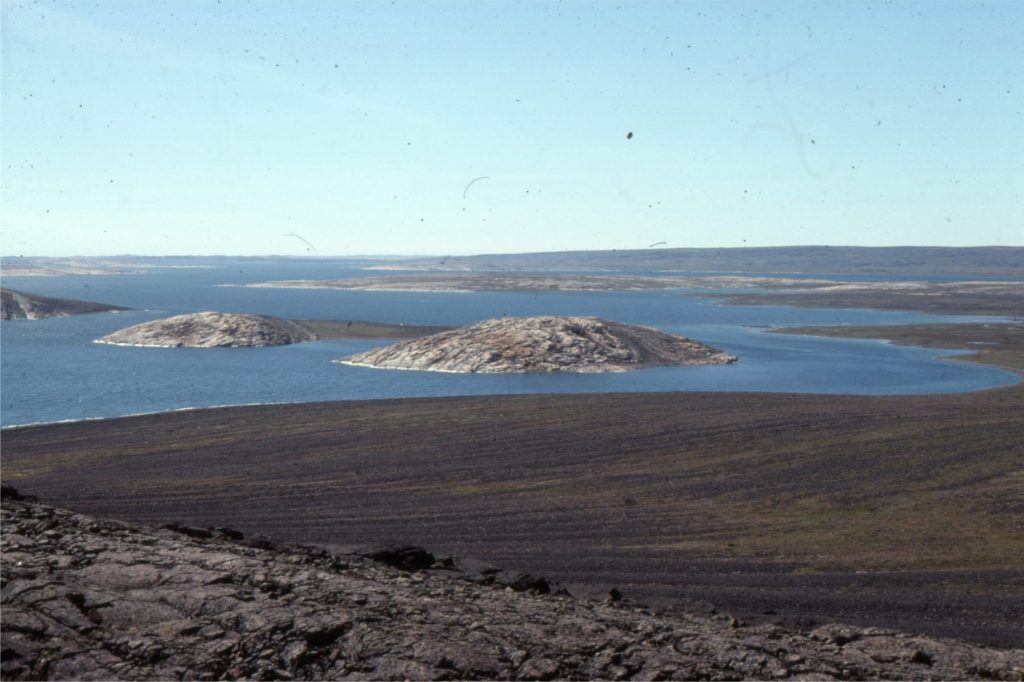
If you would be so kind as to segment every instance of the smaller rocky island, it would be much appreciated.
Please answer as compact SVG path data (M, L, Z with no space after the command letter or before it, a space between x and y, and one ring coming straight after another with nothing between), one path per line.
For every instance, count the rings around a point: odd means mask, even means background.
M619 372L651 366L724 364L735 363L737 358L685 337L671 335L653 328L608 321L593 317L561 316L537 316L494 319L373 350L339 360L345 364L383 368L465 373Z
M24 319L29 320L76 315L129 310L129 308L81 300L48 297L14 290L3 287L0 291L0 317L4 320L13 320Z
M256 347L275 346L316 340L317 336L306 328L288 320L270 316L247 314L231 314L215 312L200 312L151 321L123 329L96 340L97 343L117 345L147 347L186 347L203 348L226 347Z

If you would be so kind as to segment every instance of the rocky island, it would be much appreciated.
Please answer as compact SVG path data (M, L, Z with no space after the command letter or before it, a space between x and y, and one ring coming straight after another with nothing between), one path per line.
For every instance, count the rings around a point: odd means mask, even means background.
M676 365L727 364L737 362L735 357L684 337L668 334L653 328L608 321L593 317L558 316L496 318L495 319L369 351L340 360L346 364L384 368L466 373L615 372L653 366Z
M3 287L0 291L0 318L7 320L25 319L32 320L38 319L104 312L123 311L130 309L118 306L79 300L48 297L14 290Z
M317 336L306 328L288 320L269 316L248 314L230 314L215 312L200 312L147 322L123 329L98 339L97 343L129 346L152 347L189 347L202 348L225 347L259 347L283 345L316 340Z

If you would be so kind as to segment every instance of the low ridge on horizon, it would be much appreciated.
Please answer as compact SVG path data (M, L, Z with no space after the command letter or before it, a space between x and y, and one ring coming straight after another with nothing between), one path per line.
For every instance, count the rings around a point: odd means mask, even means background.
M201 262L282 260L368 262L355 266L371 270L393 270L455 272L552 271L570 272L593 271L643 271L649 273L707 273L851 275L879 275L972 277L977 276L1024 278L1024 246L852 246L803 245L797 246L723 247L679 247L468 254L464 255L436 254L383 255L379 254L253 255L173 255L57 256L0 256L0 267L5 277L59 275L133 274L160 267L212 267ZM187 262L172 264L165 263L174 260Z

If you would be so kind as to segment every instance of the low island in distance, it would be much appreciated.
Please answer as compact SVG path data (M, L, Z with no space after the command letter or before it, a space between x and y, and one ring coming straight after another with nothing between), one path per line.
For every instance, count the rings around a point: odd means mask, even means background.
M736 357L685 337L669 334L653 328L579 316L535 316L498 318L391 345L344 358L338 361L345 364L381 368L462 373L531 373L572 372L581 373L618 372L653 366L727 364L737 362Z

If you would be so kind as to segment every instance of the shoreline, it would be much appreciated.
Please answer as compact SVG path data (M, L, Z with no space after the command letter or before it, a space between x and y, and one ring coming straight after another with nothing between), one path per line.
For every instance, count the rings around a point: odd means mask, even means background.
M213 405L209 406L188 406L163 410L147 411L107 417L86 417L45 422L34 422L22 424L14 424L0 427L0 432L28 428L53 426L136 418L197 411L270 406L281 406L311 404L299 402L272 402L263 402Z
M932 356L947 361L967 362L978 365L998 368L1017 375L1020 379L1013 385L985 389L980 391L1000 390L1019 385L1024 379L1024 322L999 322L995 323L929 323L885 326L871 325L835 325L776 327L764 327L765 333L769 333L883 341L893 345L926 349L957 350L957 354ZM994 327L1005 332L1011 329L1018 332L1019 339L984 342L985 347L977 348L978 341L960 341L950 336L952 332L976 331L976 335L981 336L991 333ZM999 353L1020 353L1020 358L999 359Z
M257 283L224 285L245 288L304 289L330 289L350 291L421 293L546 292L582 293L609 292L678 292L715 301L724 305L778 305L798 308L861 309L913 312L941 315L980 315L1019 319L1024 308L1024 282L1017 280L988 281L967 279L949 282L936 282L924 280L898 281L858 281L749 275L703 275L665 276L618 274L601 275L531 274L494 273L428 274L360 277L329 280L283 280Z
M1024 370L1008 366L981 362L964 355L950 356L933 356L939 359L977 364L1004 370L1020 377L1015 383L985 388L943 393L891 394L811 393L757 391L661 391L639 392L631 391L594 393L544 393L461 394L438 396L410 396L382 398L299 401L277 401L246 403L231 403L205 406L200 405L108 416L75 418L50 421L32 422L0 426L0 433L10 430L91 422L109 421L193 411L214 410L268 406L296 406L326 404L381 403L404 400L434 400L457 399L473 397L532 396L554 397L559 396L624 395L714 395L723 397L756 395L768 397L784 395L813 396L833 399L880 398L899 398L911 400L940 396L966 396L1024 389ZM353 363L338 359L330 363L379 370L424 371L448 374L467 374L448 370L429 370L395 367L380 367L363 363ZM482 376L506 376L498 373L476 373ZM630 370L615 370L607 373L622 374Z

